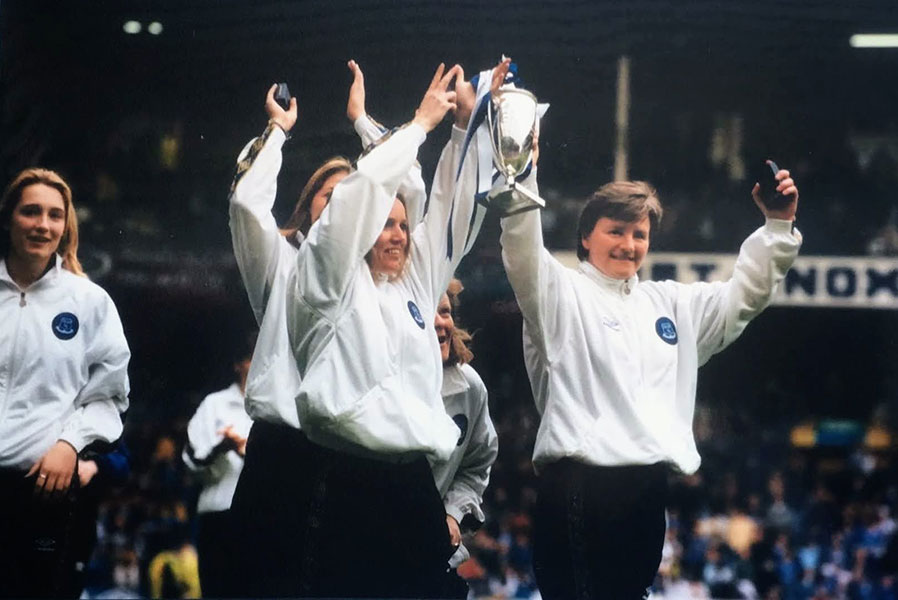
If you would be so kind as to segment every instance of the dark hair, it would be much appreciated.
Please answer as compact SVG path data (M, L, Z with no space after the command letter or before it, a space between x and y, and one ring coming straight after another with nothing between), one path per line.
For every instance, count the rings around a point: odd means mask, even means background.
M450 341L447 365L464 364L469 363L473 358L473 353L469 346L472 336L468 331L455 325ZM459 295L464 288L461 282L457 279L453 278L449 284L446 293L449 299L454 321L456 310L459 305Z
M581 242L591 234L598 220L603 217L630 223L639 221L648 216L650 223L650 231L655 231L661 220L663 211L656 189L645 181L621 181L606 184L601 187L588 198L579 218L576 247L578 257L581 261L588 258L588 252Z
M22 196L23 190L32 185L43 184L56 190L62 195L65 211L65 221L64 230L56 253L62 257L62 266L73 273L84 276L83 270L77 256L79 238L77 216L73 205L71 188L56 171L35 167L26 169L20 172L7 187L0 202L0 257L7 258L10 250L9 230L11 225L12 215Z
M352 163L344 157L338 156L329 159L316 169L303 188L293 212L284 227L280 230L290 243L295 244L295 235L298 230L305 236L312 224L310 211L312 199L321 189L328 178L338 173L350 173L352 169Z
M238 363L252 358L259 331L257 327L250 327L235 334L231 344L231 358L233 363Z

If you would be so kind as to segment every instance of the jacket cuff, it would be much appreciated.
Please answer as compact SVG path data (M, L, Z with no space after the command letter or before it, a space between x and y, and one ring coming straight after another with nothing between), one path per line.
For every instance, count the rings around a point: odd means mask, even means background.
M87 440L83 436L79 435L74 431L64 431L58 436L58 441L62 441L72 446L75 450L77 455L81 453L81 452L87 444Z
M445 507L447 515L452 516L461 527L462 521L467 513L463 512L460 507L455 506L447 504Z
M455 142L463 142L465 138L466 134L466 130L459 127L453 123L451 130L451 134L450 139Z
M792 232L793 225L793 221L773 218L766 218L765 225L766 230L772 233L783 233L787 234Z

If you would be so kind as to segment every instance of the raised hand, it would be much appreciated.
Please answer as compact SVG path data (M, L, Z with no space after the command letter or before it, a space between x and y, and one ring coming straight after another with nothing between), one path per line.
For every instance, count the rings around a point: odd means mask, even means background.
M476 99L476 91L470 81L465 80L463 69L459 66L458 76L455 81L456 102L455 117L455 125L463 129L467 127L471 115L473 111Z
M351 122L355 122L359 117L366 115L365 105L366 95L364 79L363 73L359 65L353 60L349 60L347 64L354 78L349 91L346 113L348 118Z
M277 84L273 84L266 95L265 109L269 119L283 129L285 133L290 131L295 124L298 116L297 102L295 97L291 97L288 110L284 110L274 98L274 94L277 88Z
M510 67L512 58L504 58L494 67L491 82L491 93L495 94L504 83L505 79Z
M784 196L791 196L791 202L784 207L779 209L770 209L763 202L760 197L760 186L757 182L753 188L751 193L754 201L766 218L780 219L791 221L795 219L799 195L798 189L790 175L789 171L785 169L781 169L774 176L779 182L775 190Z
M415 114L413 121L422 127L428 132L432 131L440 122L448 111L456 109L456 92L448 89L453 79L457 77L462 68L457 64L445 72L445 66L442 62L437 69L431 82Z

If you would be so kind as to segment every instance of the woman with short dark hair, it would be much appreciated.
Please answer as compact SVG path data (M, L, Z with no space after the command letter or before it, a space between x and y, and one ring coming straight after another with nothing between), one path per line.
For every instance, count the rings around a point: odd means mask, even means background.
M802 238L792 226L799 194L787 170L777 172L778 191L792 200L783 208L768 208L759 199L758 186L751 192L766 222L743 242L732 278L725 282L685 284L669 281L642 281L636 276L663 213L656 191L643 181L615 182L601 187L585 204L577 230L578 269L564 268L544 247L538 210L503 218L501 239L503 261L524 318L524 357L540 419L533 459L538 475L538 500L534 517L534 568L543 598L641 598L651 586L660 561L665 529L665 507L668 470L695 472L700 461L691 429L698 367L736 340L750 320L762 312L797 254ZM536 187L533 174L524 184Z

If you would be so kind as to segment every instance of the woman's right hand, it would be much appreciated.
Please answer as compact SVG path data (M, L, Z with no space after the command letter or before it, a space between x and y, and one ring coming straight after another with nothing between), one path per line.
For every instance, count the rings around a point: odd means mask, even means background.
M284 109L274 98L274 94L277 88L277 84L273 84L266 95L265 110L269 117L270 121L278 125L285 133L290 131L297 121L298 110L297 109L297 102L295 97L291 97L288 111Z
M26 475L26 478L36 474L34 494L44 499L58 498L69 489L75 471L77 460L77 452L71 444L59 439L31 468Z
M445 66L442 62L436 71L429 87L416 111L413 121L430 133L441 121L447 112L456 108L456 92L448 89L451 82L461 72L461 68L458 64L445 72Z
M231 446L237 453L240 457L245 457L246 449L248 438L243 436L238 432L234 428L231 424L217 431L218 434L223 436L223 440Z

